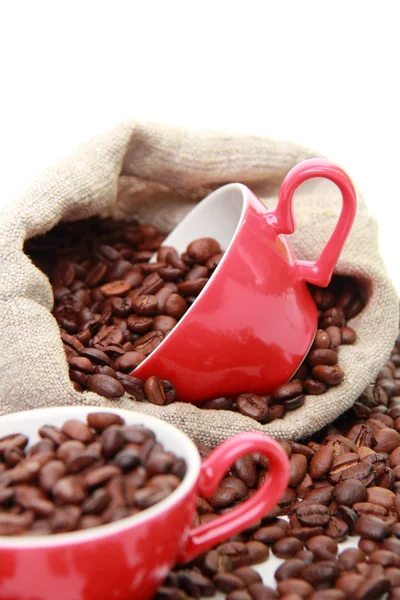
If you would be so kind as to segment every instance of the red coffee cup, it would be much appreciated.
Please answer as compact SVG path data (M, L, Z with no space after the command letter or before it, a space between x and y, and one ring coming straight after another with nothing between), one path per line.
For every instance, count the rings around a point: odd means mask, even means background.
M125 519L93 529L55 535L28 537L0 537L0 600L132 600L150 600L175 562L184 562L250 525L270 511L283 495L289 480L288 458L278 443L264 435L252 433L240 434L223 443L201 464L197 449L188 437L174 426L153 417L122 410L113 411L124 418L127 424L142 424L151 429L166 449L185 459L187 471L183 481L171 495L151 508ZM265 455L269 461L269 472L264 484L251 498L228 513L191 530L195 509L196 494L210 497L232 464L243 455L257 452ZM37 441L37 430L45 424L61 426L66 420L73 418L85 420L87 413L100 411L96 406L74 406L38 409L0 417L0 437L17 432L25 433L33 442Z
M195 207L164 241L164 245L176 247L179 252L184 252L188 244L196 238L213 237L218 240L225 254L206 286L170 334L131 374L144 379L154 375L174 383L178 400L198 403L212 398L236 395L247 391L265 395L292 377L304 359L313 341L317 327L317 310L306 283L327 287L355 217L357 206L356 194L351 181L341 168L323 159L312 159L300 163L289 172L281 186L276 210L268 210L248 188L238 183L226 185L212 193ZM293 194L302 182L315 177L323 177L335 183L342 193L342 209L337 225L317 261L297 260L284 235L293 233L295 228L293 216Z

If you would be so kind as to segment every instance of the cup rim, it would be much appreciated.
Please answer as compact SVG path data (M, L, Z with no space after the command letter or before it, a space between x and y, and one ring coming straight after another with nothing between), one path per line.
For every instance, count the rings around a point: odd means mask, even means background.
M5 425L16 423L15 432L18 432L18 423L29 421L38 421L43 414L44 420L39 421L37 427L46 424L47 418L50 425L52 415L59 415L65 413L65 419L82 418L92 412L108 412L116 414L124 418L127 424L142 424L153 430L157 437L164 434L172 435L179 446L176 451L178 457L181 456L186 460L187 470L181 483L168 497L149 508L134 515L126 517L115 522L88 529L70 532L42 535L33 535L29 537L17 536L0 536L0 549L23 549L61 547L92 542L119 534L151 520L170 508L184 498L195 486L199 476L201 463L200 456L194 444L187 435L173 425L150 415L124 409L102 407L90 405L64 405L66 406L45 407L12 413L0 417L0 434ZM23 426L19 429L23 431Z
M186 227L188 220L193 218L199 210L201 210L208 204L215 201L220 196L232 190L236 190L240 192L242 197L242 207L240 216L231 240L226 249L221 260L209 279L206 285L200 292L193 303L170 332L152 352L136 368L131 371L130 375L140 377L140 369L154 360L164 344L169 341L170 342L177 329L182 326L189 316L195 309L196 305L207 292L212 282L223 267L227 259L230 249L234 243L244 220L249 201L249 195L251 191L247 186L241 183L235 182L221 186L209 194L194 207L178 224L170 233L160 246L168 245L169 236ZM149 261L156 260L157 251Z

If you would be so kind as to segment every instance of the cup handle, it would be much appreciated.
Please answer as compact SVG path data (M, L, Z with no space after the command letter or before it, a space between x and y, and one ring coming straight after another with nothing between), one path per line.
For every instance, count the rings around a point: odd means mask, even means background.
M277 208L273 211L267 211L267 222L273 227L277 234L290 234L294 232L295 228L293 212L293 196L298 186L306 180L317 177L321 177L331 180L340 189L342 196L342 210L336 226L330 238L316 261L296 261L297 270L300 278L312 284L325 288L329 283L343 247L351 229L357 210L357 198L352 182L344 171L339 167L325 159L309 159L300 163L290 170L283 182L279 192Z
M207 498L211 496L230 467L241 457L247 454L259 452L265 455L269 460L269 468L268 475L263 485L252 497L230 512L214 520L197 527L191 530L185 544L178 557L178 562L183 563L190 561L196 556L218 543L250 525L268 513L279 501L287 487L289 479L289 462L286 454L280 445L272 439L262 434L256 433L242 433L229 439L216 448L202 464L196 492Z

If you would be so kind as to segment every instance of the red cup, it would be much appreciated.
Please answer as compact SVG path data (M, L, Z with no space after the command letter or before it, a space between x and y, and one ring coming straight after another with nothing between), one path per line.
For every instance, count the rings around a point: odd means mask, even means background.
M304 359L313 341L317 327L317 310L306 283L327 287L355 217L357 206L356 194L351 181L342 169L323 159L312 159L300 163L289 172L281 187L276 210L268 210L248 188L238 183L226 185L212 193L194 208L164 241L164 245L173 246L183 253L195 238L214 237L226 251L223 258L207 284L195 301L165 340L131 374L144 379L154 375L174 383L178 400L198 403L212 398L235 395L248 391L265 395L292 377ZM316 262L297 260L283 234L292 234L295 228L293 214L293 194L302 182L315 177L323 177L335 183L342 193L342 209L337 225L320 256Z
M158 439L166 448L187 461L187 472L182 482L170 496L156 505L136 515L94 529L47 536L23 537L0 537L0 600L112 600L151 599L174 563L189 561L197 555L255 522L274 507L285 491L289 478L289 464L286 454L278 443L264 435L252 433L240 434L223 443L201 464L197 449L188 437L174 426L153 417L123 410L113 410L129 424L142 424L154 431ZM230 512L207 524L191 529L195 510L196 494L210 497L228 470L240 456L256 452L265 455L269 461L269 471L265 483L251 498ZM28 435L31 441L37 441L37 430L44 424L60 425L70 418L84 419L88 413L100 411L96 406L73 406L39 409L0 417L0 436L18 432Z

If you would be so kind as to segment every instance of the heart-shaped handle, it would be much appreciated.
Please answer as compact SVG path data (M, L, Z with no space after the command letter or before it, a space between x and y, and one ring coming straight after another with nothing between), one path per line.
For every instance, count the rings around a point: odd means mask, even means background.
M357 198L352 182L345 172L338 166L325 159L310 159L300 163L291 170L284 179L279 193L277 206L275 211L267 211L267 221L278 234L290 234L294 232L295 228L293 213L293 196L299 185L311 178L319 177L328 179L335 183L342 193L342 210L336 226L330 238L316 261L296 261L296 268L301 279L317 286L326 287L330 282L335 267L354 221L357 209Z
M230 467L241 457L247 454L259 452L267 457L269 461L268 475L260 489L249 499L228 513L191 530L177 561L183 563L189 561L202 552L250 525L269 512L281 498L287 486L289 479L289 462L286 454L281 446L275 441L264 434L247 432L240 434L228 439L215 449L202 465L198 483L197 493L205 497L211 496Z

